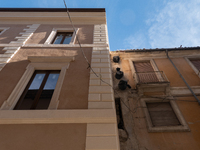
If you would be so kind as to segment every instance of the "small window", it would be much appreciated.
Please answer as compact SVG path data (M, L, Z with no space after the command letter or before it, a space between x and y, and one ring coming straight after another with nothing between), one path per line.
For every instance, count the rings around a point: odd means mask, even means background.
M194 71L198 76L200 79L200 58L194 58L196 57L189 58L185 57L185 59Z
M55 39L54 39L52 44L69 44L70 43L72 38L73 32L58 32L55 37Z
M156 127L163 126L177 126L181 125L169 102L156 102L154 103L146 103L152 123L152 125Z
M44 44L74 44L76 36L76 33L78 33L78 28L75 28L75 32L73 28L53 28L53 29L49 36L45 42Z
M200 68L200 59L192 59L189 61L191 61L194 66L195 66L198 71L199 74Z
M56 71L46 70L44 71L39 70L35 71L28 84L20 98L16 105L14 109L16 110L20 110L39 109L48 109L56 84L59 76L60 71Z

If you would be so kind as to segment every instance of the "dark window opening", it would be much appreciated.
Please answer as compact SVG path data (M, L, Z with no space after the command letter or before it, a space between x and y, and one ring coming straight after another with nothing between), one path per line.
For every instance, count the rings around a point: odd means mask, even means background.
M157 127L158 126L176 126L181 125L176 115L173 110L173 108L171 106L170 102L157 102L153 103L146 103L146 105L148 109L153 126Z
M124 131L124 123L122 113L121 105L120 98L116 98L115 100L116 112L117 117L118 129L123 129Z
M28 84L20 98L16 105L14 109L16 110L20 110L39 109L48 109L56 84L59 76L60 71L53 71L49 70L41 71L37 70L39 71L35 71Z
M193 59L191 60L190 60L195 67L196 67L199 72L200 70L200 59Z
M72 38L73 32L58 32L56 35L54 41L53 39L53 44L69 44L70 43Z

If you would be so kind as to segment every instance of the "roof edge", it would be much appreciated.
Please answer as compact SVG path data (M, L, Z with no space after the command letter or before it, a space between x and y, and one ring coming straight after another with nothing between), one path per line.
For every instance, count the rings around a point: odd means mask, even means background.
M0 12L66 12L67 9L65 8L0 8ZM105 12L105 8L68 8L69 12Z
M163 51L167 51L165 50L169 51L173 51L184 50L200 50L200 47L198 46L196 47L179 47L175 48L177 47L173 48L162 48L148 49L143 48L145 49L135 49L121 50L111 51L114 52L126 52L124 53L133 52L148 52Z

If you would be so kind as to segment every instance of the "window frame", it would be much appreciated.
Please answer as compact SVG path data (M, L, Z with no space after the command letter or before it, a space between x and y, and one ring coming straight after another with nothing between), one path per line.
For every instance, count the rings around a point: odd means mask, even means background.
M74 32L73 28L53 28L53 29L49 36L45 42L44 44L54 44L52 43L56 37L57 33L60 32L73 32L72 39L71 37L71 42L69 43L70 45L74 44L76 36L75 32ZM77 34L79 29L79 28L75 28L76 32ZM60 44L55 44L58 45ZM63 45L62 43L61 45Z
M14 108L14 110L29 110L33 109L34 110L39 110L37 109L36 109L38 102L39 104L40 97L43 91L44 91L44 87L47 82L48 78L51 73L59 73L60 76L60 70L35 70L32 76L25 89L18 101ZM43 79L42 80L41 85L39 87L37 92L36 93L35 97L33 101L33 103L30 109L22 109L18 108L20 107L22 102L23 102L26 95L29 90L30 85L32 84L35 77L37 73L43 73L45 74ZM39 95L37 94L40 93ZM57 82L56 83L57 85ZM53 91L54 93L54 90Z
M146 119L147 124L148 132L185 132L190 131L189 127L186 122L176 103L174 99L173 98L166 100L164 100L164 101L158 98L141 98L140 103L141 101L141 105L143 109ZM173 110L181 125L179 126L161 126L157 127L153 126L153 125L149 112L147 108L146 103L153 103L156 102L154 103L161 102L169 102Z
M189 57L184 57L185 59L194 71L200 79L200 72L193 64L190 60L193 59L199 59L200 61L200 57L195 56L191 57L193 56Z
M0 27L0 32L1 30L0 35L2 35L7 29L8 31L9 27Z
M149 61L152 66L153 70L156 72L156 71L160 71L159 70L154 60L155 59L150 58L148 59L129 59L129 64L131 68L132 75L134 79L136 82L137 84L139 82L135 76L136 75L136 71L134 65L133 66L133 61L136 62L142 62ZM157 74L157 77L159 81L162 81L163 79L161 74Z
M60 56L62 57L43 56L29 56L28 59L30 62L28 66L27 65L26 70L21 78L10 95L6 101L5 100L2 106L1 105L1 110L13 110L19 99L24 91L32 76L36 69L37 70L60 70L60 74L53 94L48 109L57 109L59 102L59 96L63 82L65 77L66 71L68 69L70 62L74 60L74 57Z

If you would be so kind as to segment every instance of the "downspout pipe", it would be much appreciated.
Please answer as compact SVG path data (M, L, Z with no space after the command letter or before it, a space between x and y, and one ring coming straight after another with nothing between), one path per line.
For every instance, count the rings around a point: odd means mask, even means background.
M167 57L170 61L180 76L184 82L187 86L188 88L191 92L199 104L200 106L200 101L197 97L193 91L184 78L175 65L168 55L168 50L166 50L166 53Z

